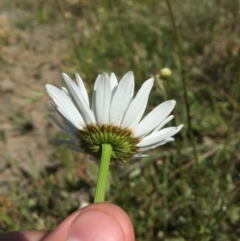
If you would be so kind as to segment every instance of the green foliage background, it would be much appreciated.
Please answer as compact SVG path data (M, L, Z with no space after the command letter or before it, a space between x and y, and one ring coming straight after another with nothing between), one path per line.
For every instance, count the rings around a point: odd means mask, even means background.
M63 66L63 71L72 74L78 71L91 91L96 75L102 72L115 72L119 78L130 69L134 71L137 88L150 76L156 76L155 85L150 97L148 111L166 99L174 99L178 102L174 111L175 121L172 125L184 124L185 126L181 133L177 135L175 143L164 146L148 153L149 157L138 160L131 160L127 165L112 165L111 176L107 200L119 205L127 211L132 218L136 232L136 240L163 240L167 241L196 240L207 241L214 240L239 240L240 234L240 201L239 182L240 158L239 154L240 134L239 96L240 88L239 69L240 57L240 9L238 0L167 1L133 1L129 0L115 1L30 1L26 0L19 3L21 8L31 10L27 18L16 23L16 29L34 29L33 20L39 24L51 24L56 21L64 21L66 25L65 37L69 39L69 50ZM29 178L34 181L35 185L30 185L26 191L20 194L18 189L13 187L13 199L18 215L13 215L6 212L9 208L5 205L0 213L2 230L29 228L39 228L39 222L43 222L45 228L53 228L56 224L79 206L77 199L70 196L82 188L93 197L95 181L91 176L96 172L96 165L89 161L87 169L90 174L80 177L76 175L76 165L83 163L86 157L70 151L65 145L57 148L53 147L53 156L60 158L62 162L53 170L45 170ZM163 90L158 72L164 67L169 67L174 74L163 81ZM174 17L175 29L172 23L171 17ZM168 3L173 10L171 16ZM38 222L34 221L37 214ZM53 139L63 134L59 133Z

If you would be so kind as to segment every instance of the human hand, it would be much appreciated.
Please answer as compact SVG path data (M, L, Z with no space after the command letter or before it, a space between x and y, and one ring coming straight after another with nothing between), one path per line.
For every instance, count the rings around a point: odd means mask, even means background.
M90 205L75 212L68 217L61 223L52 231L19 231L3 233L0 234L0 241L135 241L133 227L130 219L126 213L119 207L113 204L109 203L95 203Z

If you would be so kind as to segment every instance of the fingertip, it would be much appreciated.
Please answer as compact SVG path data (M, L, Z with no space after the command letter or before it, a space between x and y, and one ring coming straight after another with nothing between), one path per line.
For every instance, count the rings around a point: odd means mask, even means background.
M110 203L99 203L103 209L110 213L115 217L118 222L119 225L121 225L121 227L125 235L126 239L126 241L134 241L135 239L134 228L131 220L127 213L121 208L118 206L114 204Z
M73 222L68 231L67 237L66 241L78 241L76 240L93 241L105 240L112 241L134 241L134 231L131 220L124 210L117 206L113 204L109 203L96 203L83 208Z
M109 203L94 203L96 204L91 204L77 211L72 214L67 218L54 230L41 241L50 241L54 240L63 241L99 241L103 240L114 241L134 241L135 239L134 231L132 223L129 217L125 211L116 205Z

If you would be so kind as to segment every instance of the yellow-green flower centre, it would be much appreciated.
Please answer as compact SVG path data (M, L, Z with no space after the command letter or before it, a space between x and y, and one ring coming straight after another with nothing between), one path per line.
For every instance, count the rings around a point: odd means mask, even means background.
M110 144L112 147L111 162L118 161L124 161L133 157L133 155L139 152L139 148L136 145L139 143L140 139L135 137L133 133L130 129L124 128L118 126L110 125L105 125L99 126L95 124L88 124L81 130L77 131L77 136L79 140L78 144L80 148L81 148L87 153L93 156L97 159L100 159L101 155L101 148L102 144Z

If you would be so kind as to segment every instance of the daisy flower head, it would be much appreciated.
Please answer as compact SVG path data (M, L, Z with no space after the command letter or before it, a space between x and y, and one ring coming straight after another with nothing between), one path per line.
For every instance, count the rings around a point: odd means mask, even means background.
M80 76L76 73L76 84L67 74L62 74L67 87L58 88L49 84L45 85L48 93L53 100L53 105L65 124L63 125L51 113L49 116L58 127L70 137L69 141L62 140L61 142L70 144L72 148L81 152L86 153L96 159L101 159L102 144L107 144L111 146L111 162L118 161L124 161L133 158L142 156L143 152L174 140L172 137L182 129L183 125L172 127L163 128L173 117L173 115L169 115L173 109L176 103L173 99L164 102L156 107L147 115L143 118L150 92L153 86L153 77L143 83L140 89L134 97L134 73L130 71L124 75L119 83L114 73L109 75L104 73L98 76L95 82L93 94L91 103L86 89Z

